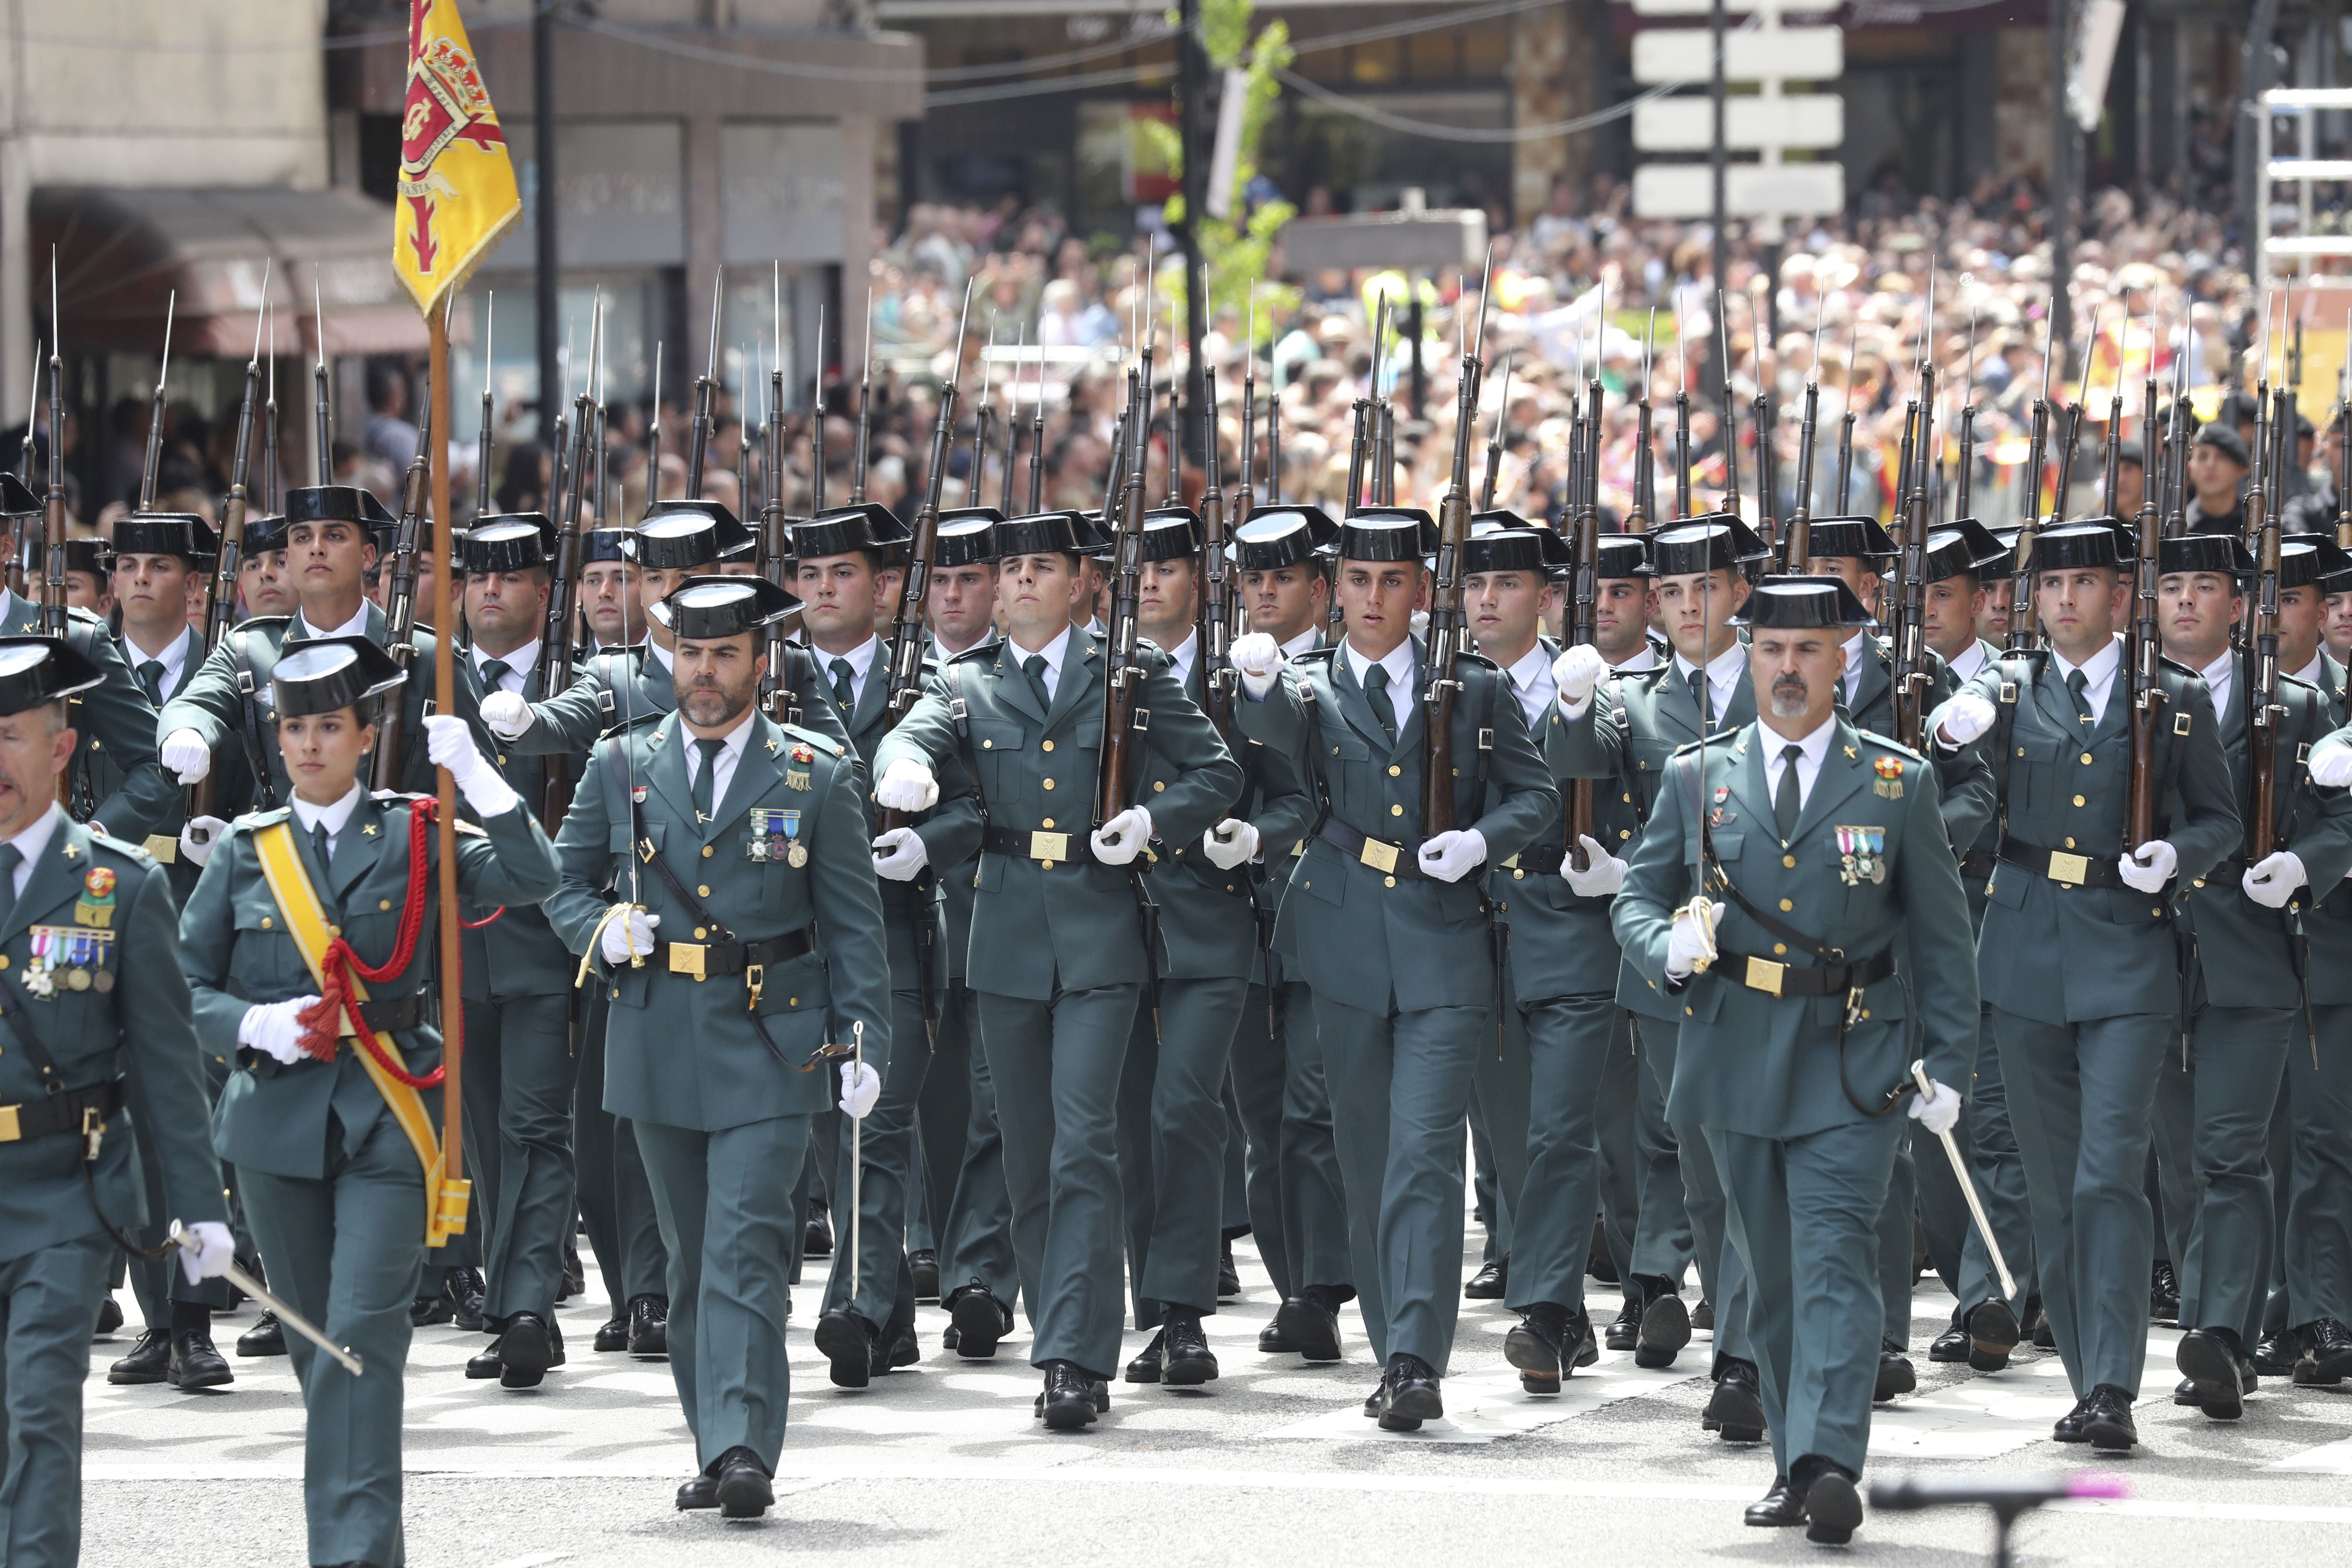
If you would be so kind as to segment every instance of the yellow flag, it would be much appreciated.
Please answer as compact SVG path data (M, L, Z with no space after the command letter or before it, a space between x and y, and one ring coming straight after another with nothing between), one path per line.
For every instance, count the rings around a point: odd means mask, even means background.
M393 263L425 315L430 317L521 216L520 199L509 150L454 0L412 0L407 74Z

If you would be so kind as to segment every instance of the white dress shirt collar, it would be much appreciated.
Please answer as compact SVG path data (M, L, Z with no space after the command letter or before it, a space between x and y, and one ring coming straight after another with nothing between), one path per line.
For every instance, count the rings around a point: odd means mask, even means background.
M292 802L294 812L305 833L312 833L323 822L331 844L338 837L362 799L362 788L356 779L345 795L331 805L322 806L315 805L297 795Z
M67 819L61 808L53 804L50 810L43 814L16 836L5 840L20 852L22 859L14 869L12 897L21 895L36 866L45 853L58 828Z
M496 689L520 691L538 661L543 642L535 640L500 656L491 656L478 646L470 650L478 677L481 678L486 692L492 689L483 668L494 657L507 666L508 673Z
M1973 638L1950 660L1948 665L1956 683L1964 684L1983 668L1991 657L1987 644L1981 638Z
M1360 688L1368 690L1365 676L1375 661L1388 672L1388 692L1401 729L1411 704L1417 699L1412 678L1415 648L1410 636L1377 661L1361 653L1349 639L1342 642L1349 671Z
M1308 629L1282 643L1280 648L1286 658L1294 658L1300 654L1312 650L1318 647L1321 629L1311 625Z
M650 638L646 644L665 671L674 671L674 649Z
M1197 629L1188 632L1178 643L1171 645L1160 645L1171 662L1171 674L1181 686L1188 681L1198 654L1199 640Z
M194 644L194 630L184 626L162 653L151 654L139 647L126 627L122 636L123 654L135 677L142 664L150 661L160 662L163 667L159 685L166 699L176 689ZM5 616L0 614L0 625L5 625Z
M2079 667L2071 664L2053 648L2052 652L2052 668L2062 686L2065 686L2071 674L2079 668L2084 675L2084 699L2091 710L2095 723L2103 719L2121 658L2122 638L2119 634Z
M2225 717L2229 708L2234 679L2235 651L2226 646L2220 657L2200 671L2208 686L2217 721Z
M1025 649L1017 641L1008 638L1008 649L1016 666L1025 668L1026 660L1033 657L1042 657L1045 662L1044 679L1049 703L1056 693L1064 661L1070 648L1072 628L1066 626L1042 648Z
M1764 750L1763 762L1768 795L1776 797L1786 762L1782 752L1792 743L1801 750L1797 762L1801 807L1808 799L1838 726L1835 714L1801 739L1792 742L1780 732L1760 722L1758 727L1759 743Z
M2325 658L2323 653L2315 653L2310 664L2303 670L2292 672L2293 677L2320 689L2323 692L2326 691Z
M1645 639L1640 650L1622 663L1612 666L1613 672L1627 674L1646 672L1660 668L1656 647Z
M812 647L809 650L822 670L829 690L833 677L833 665L836 659L847 660L852 669L853 700L864 692L870 672L880 656L882 644L877 637L870 636L860 646L842 654L829 654Z
M1856 699L1860 677L1869 640L1867 630L1859 630L1843 646L1843 666L1841 679L1844 701L1850 709Z
M1528 652L1506 669L1531 734L1540 735L1559 690L1551 672L1553 658L1539 637Z
M324 631L311 626L305 613L298 609L293 624L298 635L312 637L362 636L367 634L370 604L363 598L359 611L352 618L338 627Z
M756 706L747 710L734 729L721 739L721 749L714 760L711 795L714 813L721 816L733 773L745 752L758 713ZM679 740L685 748L684 759L690 790L702 761L701 739L687 729L681 718Z
M1741 672L1746 667L1747 647L1735 638L1731 646L1710 660L1706 668L1711 703L1708 716L1719 723L1729 705ZM1692 672L1696 667L1677 651L1674 662L1674 675L1677 682L1687 689Z

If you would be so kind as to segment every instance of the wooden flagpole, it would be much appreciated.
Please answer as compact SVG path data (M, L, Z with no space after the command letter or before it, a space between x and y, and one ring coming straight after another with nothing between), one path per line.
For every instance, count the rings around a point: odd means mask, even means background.
M462 928L459 916L456 827L457 801L454 776L445 768L436 768L439 932L444 1049L444 1174L449 1183L463 1177L461 1073L463 1051ZM435 551L432 605L436 646L434 668L436 714L457 712L450 562L454 559L449 452L448 310L428 312L432 528L429 546ZM438 1193L427 1196L437 1208Z

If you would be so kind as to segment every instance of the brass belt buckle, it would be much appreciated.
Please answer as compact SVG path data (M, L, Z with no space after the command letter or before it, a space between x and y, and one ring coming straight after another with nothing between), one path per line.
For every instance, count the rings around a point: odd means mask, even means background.
M1386 874L1394 875L1397 867L1400 852L1400 847L1368 837L1360 850L1360 861Z
M1782 995L1783 977L1787 969L1786 965L1749 955L1745 961L1745 971L1741 981L1748 987L1779 997Z
M698 981L705 978L706 944L672 942L668 947L668 972L689 974Z
M1069 859L1069 834L1058 832L1033 831L1030 835L1029 857L1043 861L1066 861Z
M764 978L764 965L747 962L745 974L749 995L749 1010L755 1012L762 994Z
M79 1133L84 1142L84 1161L93 1163L98 1159L106 1126L97 1107L86 1105L82 1109Z
M2068 886L2080 887L2087 881L2089 858L2082 855L2052 851L2046 876L2051 879Z
M0 1142L13 1142L20 1140L22 1135L19 1120L20 1106L13 1105L0 1106Z

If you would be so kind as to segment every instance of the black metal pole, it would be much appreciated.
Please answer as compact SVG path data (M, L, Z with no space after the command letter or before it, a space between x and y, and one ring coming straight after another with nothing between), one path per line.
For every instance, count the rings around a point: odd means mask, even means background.
M2076 132L2066 102L2070 42L2074 13L2073 0L2051 0L2048 24L2051 68L2052 122L2049 196L2053 261L2052 351L2054 369L2062 378L2070 373L2068 360L2072 341L2072 311L2069 283L2072 276L2072 208L2075 189ZM2060 476L2062 491L2067 477Z
M1207 305L1198 236L1199 215L1205 202L1209 148L1203 137L1209 64L1201 33L1199 0L1182 0L1180 12L1183 30L1178 47L1180 130L1183 152L1181 168L1183 221L1178 237L1186 267L1187 368L1183 403L1188 410L1206 409L1202 343L1207 329ZM1190 459L1197 466L1205 461L1200 431L1203 421L1194 420L1194 429L1181 433Z
M1711 0L1709 23L1711 44L1710 100L1713 127L1710 142L1711 210L1711 262L1715 289L1727 289L1728 261L1726 123L1727 103L1727 11L1725 0ZM1712 354L1721 374L1715 378L1719 384L1729 384L1728 342L1715 342Z
M562 380L558 360L560 273L556 199L556 123L554 103L554 0L539 0L532 21L532 64L534 82L534 153L535 303L538 374L539 439L543 443L551 440Z

